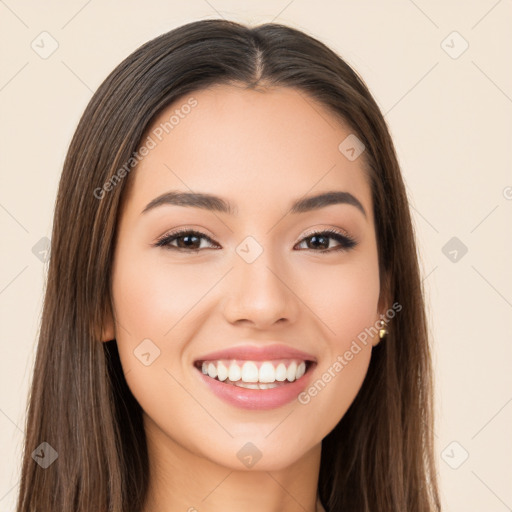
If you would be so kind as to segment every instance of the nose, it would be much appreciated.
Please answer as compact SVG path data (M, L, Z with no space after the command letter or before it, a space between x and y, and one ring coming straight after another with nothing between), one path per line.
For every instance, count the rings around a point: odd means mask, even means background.
M226 284L229 289L224 307L224 315L229 322L235 324L246 324L258 329L267 329L279 323L288 324L296 321L299 311L297 290L293 290L291 279L265 256L265 250L256 261L249 263L241 260L236 263L236 268L232 271Z

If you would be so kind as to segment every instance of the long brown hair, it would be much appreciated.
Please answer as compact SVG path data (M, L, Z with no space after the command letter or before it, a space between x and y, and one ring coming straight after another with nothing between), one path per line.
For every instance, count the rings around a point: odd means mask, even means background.
M57 197L43 312L27 415L23 462L17 512L141 512L145 500L149 470L141 409L125 382L115 340L101 344L101 329L107 315L112 313L111 270L119 209L130 170L126 164L132 160L151 121L170 103L214 84L238 84L248 88L280 86L290 87L320 102L348 126L365 145L364 157L372 192L381 282L381 297L404 308L391 322L388 337L373 350L367 376L357 397L337 426L323 439L318 494L327 511L374 512L431 512L440 510L433 450L433 421L431 361L423 292L408 201L392 141L382 114L363 81L339 56L319 41L294 28L272 23L251 27L225 20L204 20L183 25L144 44L116 67L94 94L79 123L65 160ZM59 454L56 461L44 469L31 454L45 441Z

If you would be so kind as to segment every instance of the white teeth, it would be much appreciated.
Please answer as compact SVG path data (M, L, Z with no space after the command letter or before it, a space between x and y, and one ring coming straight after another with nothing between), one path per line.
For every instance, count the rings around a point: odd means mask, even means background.
M241 379L241 370L239 366L235 363L232 363L229 368L228 378L232 381L237 381Z
M306 371L306 362L298 360L282 361L275 366L276 362L266 361L260 362L250 361L246 361L242 364L238 364L236 360L228 361L206 361L202 362L201 369L202 373L220 381L228 381L232 384L240 385L254 389L266 389L277 386L276 382L281 383L286 381L291 382L301 378ZM245 384L251 384L251 386L245 386Z
M305 362L301 362L298 367L297 370L296 375L296 379L298 379L302 377L304 375L306 367Z
M220 361L217 365L217 376L218 380L223 381L225 381L228 377L228 368L221 362Z
M241 380L246 383L254 383L258 382L258 369L255 363L250 361L244 363L242 368L241 375ZM261 377L260 380L261 382Z
M271 383L275 381L275 370L273 365L269 362L264 362L261 366L259 370L259 382L264 383Z
M292 382L296 379L297 369L297 364L294 362L292 362L288 368L287 371L287 380L291 382Z
M275 380L281 382L285 381L286 379L287 373L287 369L284 363L280 363L277 367L275 373Z
M240 381L234 383L235 386L250 389L260 389L258 383L247 383Z
M215 378L217 375L217 367L213 363L209 363L208 366L208 374L211 378Z
M238 382L234 383L236 386L251 389L271 389L279 386L277 385L279 384L271 383L253 383Z

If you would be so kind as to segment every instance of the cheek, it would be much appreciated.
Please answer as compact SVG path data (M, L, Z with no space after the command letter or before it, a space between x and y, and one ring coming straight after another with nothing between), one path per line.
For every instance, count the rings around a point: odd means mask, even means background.
M116 313L116 337L120 360L127 384L135 398L150 419L166 431L170 437L198 452L195 440L203 438L200 427L205 424L205 412L189 392L190 385L181 366L183 352L197 325L200 300L219 277L202 275L190 267L172 268L164 262L149 261L145 256L134 251L125 250L114 266L113 279L113 294ZM213 432L216 425L210 425ZM192 430L191 425L198 425Z
M379 281L378 265L375 258L356 265L339 266L336 270L326 268L315 272L315 287L310 289L307 302L319 317L317 324L322 333L323 342L322 355L317 368L315 378L299 399L300 404L311 411L310 420L325 435L332 430L349 408L360 389L366 375L371 357L372 337L377 335L375 324L378 317Z
M187 398L178 383L189 377L183 374L182 364L188 343L193 337L205 313L205 296L218 280L220 274L200 265L169 265L163 253L155 259L154 254L147 254L124 248L116 262L113 271L113 296L116 315L116 337L120 360L129 386L132 392L144 409L158 408L159 397L165 389L166 402L178 406ZM191 402L186 405L193 407L195 403Z
M379 295L380 291L378 266L375 258L361 258L349 264L315 269L313 282L309 277L307 286L303 286L306 295L304 300L317 316L318 322L329 345L330 351L345 351L351 340L367 328L373 325L377 319Z
M188 324L199 308L196 307L218 278L211 271L207 273L200 270L200 265L170 265L165 262L165 255L157 261L143 256L126 257L116 266L113 278L113 293L118 323L121 327L120 335L123 335L123 327L135 341L149 338L162 341L164 347L183 325Z
M332 358L323 362L317 369L315 377L305 391L298 396L298 401L304 409L307 418L309 431L317 432L322 439L339 423L355 399L365 379L371 355L371 346L358 343L353 344L349 343L346 350L337 354Z

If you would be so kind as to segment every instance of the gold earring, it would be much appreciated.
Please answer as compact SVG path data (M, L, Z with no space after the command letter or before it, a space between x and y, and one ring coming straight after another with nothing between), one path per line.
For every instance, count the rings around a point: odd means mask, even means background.
M380 320L379 339L382 340L387 336L388 332L388 331L385 327L384 328L385 324L383 320Z

